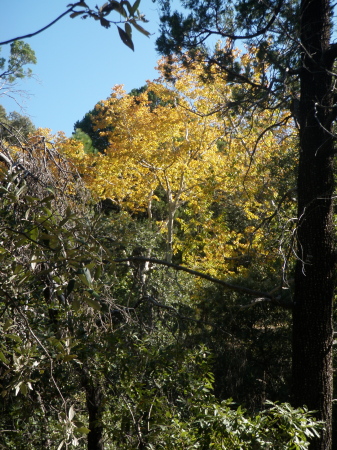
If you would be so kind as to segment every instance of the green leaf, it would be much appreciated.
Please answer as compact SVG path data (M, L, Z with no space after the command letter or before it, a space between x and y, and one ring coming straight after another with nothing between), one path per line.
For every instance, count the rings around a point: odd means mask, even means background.
M22 341L20 337L16 335L12 334L5 334L5 338L6 337L15 341L19 343L23 342Z
M104 18L100 18L100 22L103 27L108 28L110 27L110 22Z
M97 280L101 277L102 273L102 269L101 265L98 265L96 268L94 276L94 279Z
M6 364L9 364L9 362L2 351L0 351L0 360Z
M132 38L132 28L130 24L129 23L125 23L125 30L126 34L130 37L131 40Z
M53 194L51 195L50 195L42 199L40 202L42 204L50 202L50 201L55 199L55 195ZM47 212L51 215L52 215L52 212L50 211Z
M29 238L35 241L37 240L39 231L37 227L35 227L31 229L28 234Z
M99 300L101 299L100 295L96 292L94 290L90 289L89 292L89 293L95 297L95 298Z
M78 420L74 420L72 421L73 423L77 428L84 427L85 425L84 423Z
M123 7L123 3L125 2L119 2L116 0L109 0L109 2L105 3L100 9L100 13L106 15L110 14L110 12L114 10L120 14L125 18L127 18L127 14Z
M24 193L27 189L27 186L24 184L16 193L17 198L19 198L23 192Z
M70 217L66 217L60 221L59 226L60 227L61 227L66 223L69 221Z
M92 284L92 279L90 271L86 266L83 270L83 272L89 286L93 285Z
M84 301L91 307L95 310L100 311L101 309L101 307L99 303L94 300L90 298L85 298Z
M33 197L29 195L27 195L24 197L27 202L30 203L36 203L39 199L37 197ZM1 188L0 190L1 192Z
M127 18L127 14L124 8L123 7L123 3L125 2L121 2L120 4L116 1L117 2L113 2L118 4L118 6L116 6L115 10L119 13L125 18Z
M73 360L77 358L77 355L72 354L70 355L66 355L63 357L63 361L66 362Z
M83 14L84 13L86 12L82 10L83 11L72 12L74 13L70 14L70 18L74 18L78 16Z
M76 282L74 279L70 279L66 288L66 296L68 297L74 289Z
M152 34L146 30L141 26L137 23L135 19L131 19L129 22L140 32L146 36L148 37Z
M12 325L13 324L13 320L11 319L6 319L5 323L3 325L3 331L6 332Z
M123 5L126 5L129 13L130 15L134 15L132 13L132 7L129 1L125 0L124 0L120 3Z
M72 303L71 302L72 308L76 313L78 311L81 305L81 303L78 299L74 299Z
M84 283L84 285L88 287L89 289L91 286L91 285L88 281L84 274L78 274L79 279Z
M117 26L120 37L123 43L127 46L133 51L134 51L134 45L131 38L130 37L125 31L118 26Z
M83 426L81 427L76 428L76 431L82 434L87 434L90 432L90 428L89 430L87 427Z
M20 392L25 396L27 395L28 391L28 389L26 383L21 383L20 386Z
M14 268L13 273L16 275L23 271L23 266L20 264L16 264Z
M132 7L132 15L134 15L134 13L138 10L140 3L141 0L137 0Z

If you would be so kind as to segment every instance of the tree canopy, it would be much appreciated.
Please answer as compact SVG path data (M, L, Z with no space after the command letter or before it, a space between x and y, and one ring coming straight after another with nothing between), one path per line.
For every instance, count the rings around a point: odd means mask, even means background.
M192 60L200 61L204 66L206 77L214 65L229 75L238 92L237 102L258 114L281 105L288 107L296 119L299 129L299 164L297 182L298 203L295 252L297 256L295 276L293 319L293 398L296 403L310 405L326 423L326 431L322 439L313 444L313 448L330 449L332 445L332 373L333 309L336 262L334 246L335 236L333 213L334 183L334 126L336 111L334 104L336 44L332 41L334 4L327 0L302 0L298 2L279 1L275 2L238 1L229 3L215 0L190 2L186 1L181 2L182 10L172 11L171 1L159 1L162 8L161 25L161 35L156 42L159 51L168 55L175 51L185 61L184 55L187 51ZM237 40L257 49L255 63L263 69L259 80L254 79L246 68L237 64L233 50ZM228 52L219 53L206 45L211 38L229 39Z
M40 448L87 446L88 450L108 448L263 448L332 450L334 299L336 267L334 211L335 99L335 65L337 46L332 40L334 4L326 0L263 2L240 0L229 3L218 0L181 1L181 9L172 12L170 0L161 0L161 32L156 48L167 57L160 63L160 78L130 95L118 85L106 101L100 101L90 119L94 134L105 140L100 152L78 132L77 139L68 139L61 133L53 137L48 130L32 130L21 140L5 122L1 145L1 225L0 259L1 323L0 363L4 440L7 448ZM50 24L27 37L40 33L65 15L91 17L107 28L114 23L124 44L133 50L132 27L147 35L139 23L145 20L134 3L110 0L104 6L92 9L83 1L68 6L68 10ZM10 83L24 75L25 57L17 65L10 59L4 77ZM13 42L13 50L35 62L28 47ZM120 14L120 20L108 20L111 12ZM227 398L238 399L247 410ZM14 131L22 118L13 119ZM246 46L237 51L238 40ZM285 402L270 404L267 399Z

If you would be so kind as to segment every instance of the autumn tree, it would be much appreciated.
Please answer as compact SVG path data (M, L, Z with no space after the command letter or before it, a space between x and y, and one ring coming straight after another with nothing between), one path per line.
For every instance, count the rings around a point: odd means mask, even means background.
M230 76L238 91L237 101L249 108L254 108L255 113L283 104L293 111L299 127L299 166L297 182L298 204L295 251L297 256L293 310L293 397L295 404L306 404L312 409L319 411L318 415L326 424L326 430L321 439L313 442L312 448L324 450L332 449L332 351L333 333L332 318L335 278L335 263L333 211L333 195L334 191L333 172L334 146L335 136L332 132L337 111L334 105L335 85L333 67L336 56L336 46L331 40L334 22L333 15L334 4L326 0L302 0L298 3L285 1L273 2L238 1L232 4L214 1L183 2L184 12L171 11L170 1L162 1L162 32L157 42L158 49L166 54L190 51L191 57L203 61L206 76L209 68L215 66ZM238 39L258 48L256 63L266 67L260 79L254 81L244 67L237 66L231 47L225 54L208 51L205 45L208 37L228 38L233 45ZM194 51L197 47L202 53Z
M189 73L178 61L171 61L171 76L175 82L165 82L166 59L159 64L161 78L148 84L138 95L128 94L119 86L115 87L110 98L97 104L94 128L101 139L105 139L108 143L104 155L86 155L82 152L65 151L78 167L91 190L102 199L108 197L120 207L134 212L145 210L149 220L157 223L166 234L167 248L166 260L171 261L173 253L182 252L184 263L192 267L196 265L218 275L224 270L229 271L256 252L266 254L260 245L262 229L253 231L260 221L266 219L275 209L278 199L291 194L291 169L293 164L291 116L279 110L249 118L244 116L238 107L235 113L227 113L222 110L221 102L225 99L230 104L236 92L224 80L224 75L213 71L211 81L200 79L203 69L198 63ZM223 217L235 203L241 211L241 226L232 224ZM242 64L251 65L257 79L261 68L253 66L256 51L251 50L238 57ZM285 166L278 174L272 174L276 156L273 152L276 145L278 149L277 155ZM162 218L156 217L156 206L164 200L166 212ZM174 238L174 231L177 227L181 231ZM286 130L280 131L280 126L288 124ZM252 157L256 157L256 165L251 165ZM153 96L160 100L154 104ZM281 179L289 180L282 184Z
M296 164L294 132L290 115L281 110L249 117L237 104L230 112L221 106L224 98L231 104L234 94L230 82L224 87L225 75L214 70L212 80L200 79L204 69L198 64L188 73L178 60L171 60L171 80L166 82L164 76L166 64L164 59L160 64L161 78L147 85L161 98L161 104L152 109L145 89L134 98L116 86L110 98L97 105L97 132L109 142L105 155L87 155L77 147L76 153L65 141L64 150L81 172L90 190L98 197L110 199L111 221L116 220L124 213L129 212L135 224L142 222L154 235L163 230L168 238L168 218L172 220L171 234L173 246L163 249L158 238L150 245L136 226L132 228L138 237L138 246L127 245L126 254L134 258L150 256L174 261L222 279L235 279L235 284L274 293L273 301L254 291L256 303L240 289L233 295L228 294L224 285L213 289L199 281L189 284L190 300L186 303L172 303L201 324L208 323L208 331L194 330L189 339L196 344L200 339L213 351L216 393L222 400L231 397L253 408L260 408L266 398L286 399L288 374L290 369L288 311L277 307L289 308L289 279L280 277L289 250L285 231L291 226L294 213L294 168ZM171 189L181 202L170 217L167 189L183 176L186 190ZM237 57L248 67L254 63L254 49ZM149 274L143 292L153 292L153 281ZM153 265L159 262L152 259L150 274L156 272ZM268 309L274 300L275 310ZM168 249L173 255L168 259Z
M75 122L73 137L83 142L86 151L92 152L97 151L104 153L107 148L108 150L109 142L108 137L105 132L109 131L113 131L110 126L104 129L97 128L97 116L100 112L97 104L95 108L86 113L82 119ZM150 108L155 108L161 101L154 92L150 91L146 85L139 88L132 89L129 94L136 97L146 91L150 104Z
M289 449L296 444L300 450L308 448L308 438L317 433L320 427L305 409L294 409L287 405L269 405L255 417L228 401L220 403L214 396L209 351L203 346L191 346L186 328L186 320L178 309L157 299L158 291L162 291L165 301L171 295L177 301L189 296L189 281L184 278L185 294L174 274L169 278L166 271L157 271L151 277L161 276L167 283L155 284L151 295L143 295L142 289L137 289L136 266L122 258L124 250L122 244L132 248L137 239L148 242L147 229L142 232L134 223L123 225L123 217L107 220L96 214L81 178L75 167L57 150L72 147L72 155L81 149L81 144L62 135L52 136L49 131L39 129L21 146L0 142L1 174L1 201L0 227L3 238L0 244L1 339L0 348L1 428L1 441L8 448L46 449L57 445L59 449L75 447L102 450L104 446L123 449L148 447L160 445L164 448L190 448L200 445L218 448L251 448L252 441L261 450L271 445L275 448Z

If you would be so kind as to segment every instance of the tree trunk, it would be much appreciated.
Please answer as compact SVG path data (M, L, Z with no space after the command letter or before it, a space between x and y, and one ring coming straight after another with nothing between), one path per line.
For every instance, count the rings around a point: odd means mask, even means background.
M82 378L82 384L85 390L86 396L86 402L89 418L89 427L90 431L87 437L87 450L104 450L102 417L103 415L103 397L101 387L93 382L87 369L83 367Z
M333 59L329 60L328 55L331 29L329 0L301 0L301 32L302 58L300 102L300 153L298 179L297 259L295 277L295 288L293 318L293 395L296 406L307 405L308 409L319 411L316 416L327 424L322 437L311 444L311 449L330 450L332 446L332 348L333 335L332 313L335 273L334 233L333 218L333 139L331 134L332 126L333 87L330 72Z
M168 205L169 211L168 209L167 234L167 243L166 256L165 260L170 263L172 262L173 250L173 233L174 219L176 211L176 209L175 205L172 201L171 197L169 197Z

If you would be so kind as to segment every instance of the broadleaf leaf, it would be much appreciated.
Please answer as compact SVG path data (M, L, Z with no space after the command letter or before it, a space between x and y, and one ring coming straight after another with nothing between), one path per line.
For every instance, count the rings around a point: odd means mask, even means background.
M130 36L122 29L118 26L118 31L121 39L123 43L133 51L134 51L134 45Z
M137 30L143 34L148 37L152 34L146 30L141 26L137 23L135 19L131 19L130 22Z

